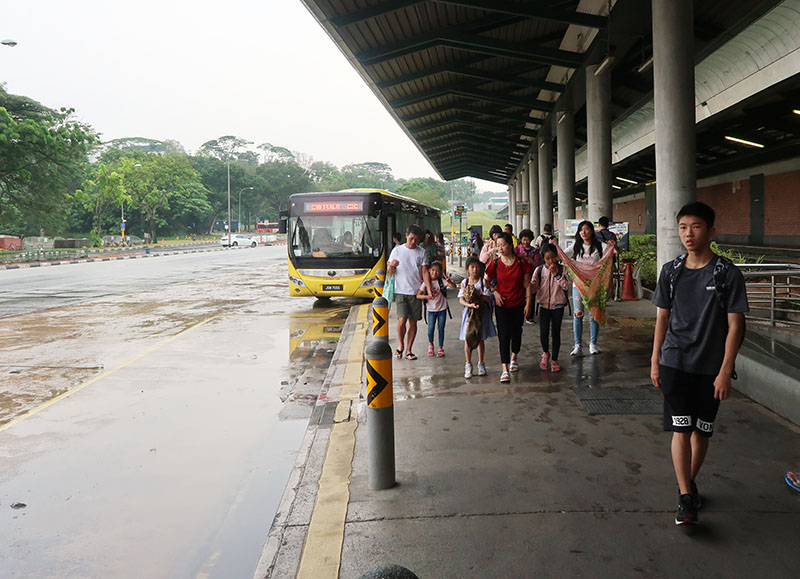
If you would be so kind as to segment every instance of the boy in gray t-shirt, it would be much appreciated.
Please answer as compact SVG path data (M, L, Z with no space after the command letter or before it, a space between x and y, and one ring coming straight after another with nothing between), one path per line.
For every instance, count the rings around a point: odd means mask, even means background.
M714 229L715 213L707 204L696 202L684 206L677 215L679 237L688 252L663 266L653 300L658 309L651 362L651 379L654 386L661 389L664 397L664 430L673 432L671 445L672 457L680 494L676 524L696 523L701 502L695 479L704 461L720 401L728 399L735 362L744 334L744 312L749 311L743 275L730 261L713 253L709 245Z

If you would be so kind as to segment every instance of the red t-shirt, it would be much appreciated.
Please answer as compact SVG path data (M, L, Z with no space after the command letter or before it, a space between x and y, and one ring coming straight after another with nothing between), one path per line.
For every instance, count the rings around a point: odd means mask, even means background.
M515 254L514 263L510 266L506 266L503 262L501 257L490 262L486 270L486 276L489 281L497 278L497 284L496 289L503 298L504 303L502 307L508 308L525 306L525 294L524 279L530 279L532 268L527 261L519 258Z

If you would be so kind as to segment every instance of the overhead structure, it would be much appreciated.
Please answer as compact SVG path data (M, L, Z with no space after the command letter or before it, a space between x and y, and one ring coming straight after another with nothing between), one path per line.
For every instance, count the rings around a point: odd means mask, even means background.
M610 70L612 126L633 116L653 98L653 44L650 0L536 0L302 0L444 181L469 176L508 185L528 167L543 126L556 137L558 111L571 111L574 122L574 147L580 151L587 142L586 99L586 67L595 66ZM723 0L694 0L694 59L698 64L781 2L777 0L730 2ZM698 127L698 177L703 174L702 163L725 167L753 154L752 147L725 139L715 117ZM654 152L651 144L621 157L615 152L613 173L637 183L654 180ZM726 119L741 116L742 135L758 135L763 118L780 123L782 118L768 110L749 111L743 106L739 115L731 108ZM800 133L795 123L783 124L771 138L796 146ZM577 170L577 199L586 198L585 177Z

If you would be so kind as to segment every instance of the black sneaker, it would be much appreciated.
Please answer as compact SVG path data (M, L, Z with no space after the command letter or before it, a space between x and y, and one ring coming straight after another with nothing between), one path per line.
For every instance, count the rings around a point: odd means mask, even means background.
M680 495L680 500L675 520L675 525L694 524L698 522L697 509L695 508L693 498L691 494Z
M693 479L691 482L691 494L695 510L700 510L702 507L702 500L698 490L698 487Z

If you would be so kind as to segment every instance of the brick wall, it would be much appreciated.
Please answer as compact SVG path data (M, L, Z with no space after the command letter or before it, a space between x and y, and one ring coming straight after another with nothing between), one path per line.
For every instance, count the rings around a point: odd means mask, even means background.
M644 198L615 203L613 213L612 221L629 223L629 233L636 234L644 234L646 227L646 203Z
M709 205L715 210L716 216L715 227L719 236L748 236L750 231L750 184L748 179L728 183L700 188L697 191L697 200Z
M792 172L765 176L764 234L769 237L782 236L798 236L797 204L800 199L800 170Z

